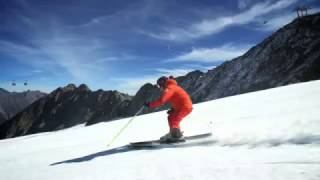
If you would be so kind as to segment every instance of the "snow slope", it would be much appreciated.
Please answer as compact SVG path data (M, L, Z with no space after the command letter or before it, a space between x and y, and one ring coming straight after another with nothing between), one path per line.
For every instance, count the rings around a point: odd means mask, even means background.
M216 100L195 105L193 113L183 121L183 129L188 136L213 130L214 136L210 139L205 139L206 143L200 144L193 144L184 147L168 148L149 150L131 150L125 147L128 142L133 141L156 139L168 131L165 111L136 117L129 126L114 143L111 147L105 147L115 134L128 122L129 118L111 122L101 123L87 127L82 125L59 131L32 135L0 141L0 180L7 180L23 179L28 180L73 180L92 179L96 180L129 179L176 179L255 180L320 180L320 81L313 82L303 83ZM210 128L210 122L214 124Z

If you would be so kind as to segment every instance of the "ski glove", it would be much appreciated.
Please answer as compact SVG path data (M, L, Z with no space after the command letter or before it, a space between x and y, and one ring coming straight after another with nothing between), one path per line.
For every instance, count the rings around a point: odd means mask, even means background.
M145 102L144 105L145 107L150 108L150 102Z

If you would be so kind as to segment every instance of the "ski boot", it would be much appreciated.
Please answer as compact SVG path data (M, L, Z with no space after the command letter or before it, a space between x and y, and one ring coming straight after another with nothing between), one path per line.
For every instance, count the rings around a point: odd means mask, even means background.
M174 128L170 130L170 132L160 138L160 143L172 143L185 142L184 136L183 135L180 129L178 128Z

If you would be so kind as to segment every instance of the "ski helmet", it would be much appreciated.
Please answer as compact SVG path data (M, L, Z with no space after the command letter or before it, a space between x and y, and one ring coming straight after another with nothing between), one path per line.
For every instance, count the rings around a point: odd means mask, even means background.
M158 87L163 87L161 88L165 87L166 83L168 79L168 77L164 76L160 77L157 81L157 83Z

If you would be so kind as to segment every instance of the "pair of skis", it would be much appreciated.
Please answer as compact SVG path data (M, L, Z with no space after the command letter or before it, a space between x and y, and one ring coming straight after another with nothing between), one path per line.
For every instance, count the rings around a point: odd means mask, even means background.
M129 143L128 147L131 148L135 149L144 148L149 148L166 147L173 147L181 145L185 145L191 142L192 143L198 142L194 140L196 140L205 139L210 137L211 135L212 137L212 133L203 133L205 134L201 134L190 136L185 136L184 139L186 141L172 142L162 142L159 140L143 141L137 142L133 142ZM211 141L207 141L205 142L209 142ZM200 142L197 143L201 143L201 140Z

